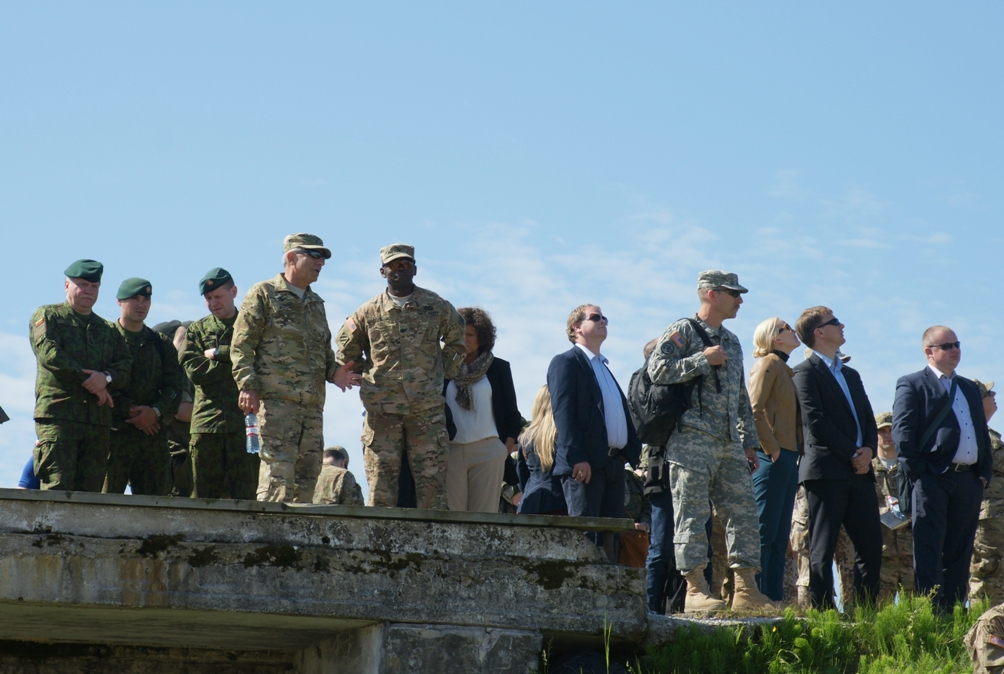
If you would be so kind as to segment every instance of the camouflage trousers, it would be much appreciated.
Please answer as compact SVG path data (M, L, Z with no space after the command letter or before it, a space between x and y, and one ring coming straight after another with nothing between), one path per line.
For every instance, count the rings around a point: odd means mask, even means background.
M318 407L307 407L295 402L276 399L262 401L259 416L259 428L261 445L257 492L257 501L311 503L316 480L321 468L323 451L323 409Z
M725 527L716 514L713 518L711 543L712 551L711 563L712 567L712 579L710 586L713 596L728 601L732 593L734 585L732 570L729 566Z
M721 439L682 425L671 437L667 449L667 459L674 511L674 543L677 568L685 575L694 569L708 563L708 539L705 527L713 506L725 529L729 568L759 568L760 552L758 512L753 491L752 481L744 451L737 442Z
M806 607L810 606L809 589L810 568L809 563L808 507L804 488L800 485L797 489L789 541L789 554L785 577L785 597L793 597L800 606ZM853 602L853 574L855 562L855 550L845 530L841 528L834 557L837 568L836 578L840 584L839 594L845 612ZM792 574L787 573L788 568L792 569Z
M424 509L447 509L446 487L448 440L444 411L441 406L410 415L383 414L367 411L362 434L365 470L369 488L369 506L393 507L397 505L399 476L401 471L402 455L406 447L410 469L414 479L417 507Z
M112 430L106 478L102 493L124 494L127 485L131 485L132 494L164 496L170 493L172 480L171 473L171 460L166 435L163 430L153 435L148 435L130 426L119 430Z
M166 425L169 452L171 457L172 475L172 486L170 492L172 496L188 497L192 494L193 486L192 464L189 450L190 436L187 431L179 431L178 426L189 426L175 420L175 421Z
M880 584L878 601L892 600L900 588L910 592L914 592L914 581L912 539L912 530L909 526L896 530L892 530L882 525L883 539L883 553L880 574ZM853 576L853 554L849 573Z
M970 598L975 599L985 597L989 599L992 606L1004 602L1004 565L1001 560L1004 555L1004 523L1000 518L980 519L977 529L971 567L971 575L969 589Z
M106 471L111 431L108 427L85 423L51 419L43 419L36 423L37 439L33 454L34 460L34 471L41 483L41 490L70 490L96 492L101 491Z
M192 498L238 499L255 500L261 461L258 455L250 454L246 451L246 437L243 432L232 433L193 433L190 447L194 487L192 491Z

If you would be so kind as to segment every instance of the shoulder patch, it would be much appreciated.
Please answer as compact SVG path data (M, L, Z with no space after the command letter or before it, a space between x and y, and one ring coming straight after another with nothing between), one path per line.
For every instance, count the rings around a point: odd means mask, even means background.
M354 333L357 329L356 325L351 317L346 319L346 326L350 333Z
M988 634L987 641L988 645L996 646L1000 648L1004 648L1004 639L1001 638L994 634Z
M678 348L684 348L684 342L679 332L675 332L670 335L669 340L673 342Z

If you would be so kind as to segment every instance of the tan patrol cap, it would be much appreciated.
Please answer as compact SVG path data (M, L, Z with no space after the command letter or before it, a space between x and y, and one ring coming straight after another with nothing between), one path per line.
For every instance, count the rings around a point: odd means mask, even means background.
M407 258L415 263L414 246L400 243L395 243L381 249L380 253L382 264L385 265L396 259Z
M310 250L315 250L321 253L327 259L331 257L331 251L327 248L323 246L323 242L321 238L311 234L305 233L287 235L284 240L284 253L297 249Z
M885 427L891 427L893 417L892 412L883 412L875 415L875 419L878 429L881 429Z
M971 380L976 384L980 392L981 398L986 397L993 388L994 382L992 381L982 382L976 379Z
M737 274L718 270L708 270L700 273L698 277L698 289L712 288L723 288L733 290L743 294L749 290L739 284Z

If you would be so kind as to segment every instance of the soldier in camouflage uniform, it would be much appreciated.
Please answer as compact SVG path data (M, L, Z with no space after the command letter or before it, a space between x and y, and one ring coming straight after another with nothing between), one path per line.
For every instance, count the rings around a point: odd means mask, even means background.
M186 374L177 413L169 418L164 425L171 459L172 485L170 492L171 496L190 497L193 489L191 459L189 454L190 434L190 425L193 409L194 387ZM154 325L153 329L171 339L180 358L187 336L187 323L175 320Z
M65 303L41 306L33 313L29 326L31 346L37 360L35 419L37 438L34 454L34 473L40 479L41 489L77 490L97 492L101 490L106 470L112 419L113 394L128 384L133 359L121 335L109 323L91 311L97 299L103 268L100 262L85 259L76 261L65 270Z
M1003 479L993 479L984 491L971 566L969 593L971 599L987 598L993 606L1004 601L1004 516L1004 445L1000 433L990 428L994 476ZM983 400L984 411L988 422L997 409L992 380L985 383L975 380Z
M911 525L907 525L895 530L883 525L883 556L880 575L879 601L892 600L900 588L913 591L914 585L913 562L913 542ZM878 431L878 444L876 457L871 460L876 479L876 492L879 503L879 515L885 515L892 507L898 509L899 486L901 465L898 461L898 453L892 438L892 412L886 412L875 415Z
M238 404L239 392L233 376L231 346L238 313L235 303L237 289L229 272L221 268L213 268L199 281L199 289L211 314L189 325L188 335L181 359L186 371L196 388L191 433L190 450L193 468L193 498L255 499L260 467L260 456L246 452L244 415Z
M1004 674L1004 606L995 606L981 615L977 621L966 635L964 641L974 666L973 674Z
M114 412L107 472L103 492L121 494L130 483L133 495L168 495L172 485L171 462L164 425L177 412L184 383L184 376L172 341L143 324L151 305L152 287L149 281L141 278L130 278L122 282L117 293L121 314L115 326L126 342L133 356L130 381L117 396Z
M363 506L364 502L361 488L352 473L347 470L349 457L347 452L343 447L333 446L324 450L323 465L315 488L313 500L314 504L325 504Z
M648 363L648 374L654 384L670 385L694 381L690 408L684 412L667 446L666 459L668 464L675 522L675 551L677 567L687 577L687 612L723 609L726 603L711 596L702 572L708 561L708 538L704 527L710 515L709 499L724 523L727 535L729 565L735 572L733 609L775 608L758 590L755 581L760 559L759 524L749 465L758 466L756 451L759 443L744 378L743 356L739 339L721 324L724 320L735 317L747 289L740 285L736 274L714 270L702 272L697 279L701 306L694 319L713 343L707 348L695 325L685 318L670 325L657 344Z
M447 508L445 486L448 443L442 381L456 377L466 353L464 321L452 304L434 293L414 285L413 279L417 271L413 246L394 244L381 249L381 275L388 280L388 288L362 306L348 318L336 337L339 363L354 366L362 375L361 396L366 412L362 437L366 475L369 487L369 506L394 507L398 499L398 481L405 447L416 491L418 508Z
M260 413L261 462L257 491L258 501L310 503L322 460L325 382L332 382L344 391L359 379L345 367L338 369L331 346L331 336L322 299L310 289L331 253L317 236L300 232L284 238L284 271L272 279L255 284L247 293L234 324L230 355L233 375L239 390L238 404L244 413Z

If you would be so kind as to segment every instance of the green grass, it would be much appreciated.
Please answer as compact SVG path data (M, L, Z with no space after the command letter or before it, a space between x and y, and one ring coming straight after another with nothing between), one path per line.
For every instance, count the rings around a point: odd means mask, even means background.
M677 632L677 638L671 643L652 649L629 666L633 674L840 674L857 672L861 674L945 674L973 671L963 640L964 635L988 606L976 603L968 613L959 605L951 615L938 616L927 597L903 596L898 604L889 603L880 607L859 607L848 616L832 610L823 612L810 610L800 618L790 608L780 623L750 632L750 628L726 628L705 634L695 627Z

